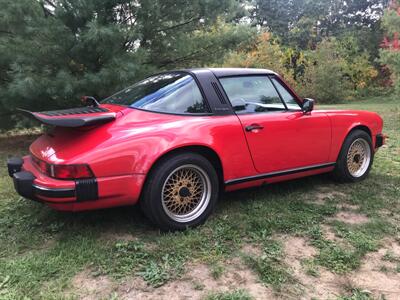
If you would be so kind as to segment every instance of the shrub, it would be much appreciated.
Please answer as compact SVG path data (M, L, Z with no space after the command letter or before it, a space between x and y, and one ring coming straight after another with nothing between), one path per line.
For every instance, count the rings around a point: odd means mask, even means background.
M340 55L337 49L336 41L332 40L323 40L318 46L315 51L309 52L309 64L304 75L301 79L302 86L301 91L302 94L307 94L307 97L312 97L323 103L333 103L342 100L351 93L351 85L349 79L345 77L346 61Z

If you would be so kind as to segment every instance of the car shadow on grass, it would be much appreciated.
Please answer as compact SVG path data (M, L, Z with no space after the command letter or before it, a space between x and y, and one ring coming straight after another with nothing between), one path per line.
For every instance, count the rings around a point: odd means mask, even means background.
M65 230L72 230L81 231L83 228L110 232L114 230L118 236L125 233L130 233L138 235L159 234L159 229L152 224L145 216L141 210L139 205L80 212L58 212L52 210L48 212L52 220L56 219L66 226ZM328 185L333 187L336 184L331 180L329 175L323 175L315 176L279 183L230 192L225 192L219 200L215 210L211 218L217 218L235 208L239 210L256 199L263 199L267 205L270 198L281 198L283 202L292 194L308 193L313 191L319 187Z

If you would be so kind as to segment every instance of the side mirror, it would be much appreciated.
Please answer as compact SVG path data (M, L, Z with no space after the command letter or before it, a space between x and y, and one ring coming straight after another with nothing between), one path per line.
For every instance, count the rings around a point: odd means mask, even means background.
M316 102L312 99L308 98L304 98L303 104L302 106L302 110L304 114L311 112L314 108L314 102Z
M100 105L98 101L92 96L83 96L81 97L81 101L84 105L88 106L89 105L95 107L99 106Z

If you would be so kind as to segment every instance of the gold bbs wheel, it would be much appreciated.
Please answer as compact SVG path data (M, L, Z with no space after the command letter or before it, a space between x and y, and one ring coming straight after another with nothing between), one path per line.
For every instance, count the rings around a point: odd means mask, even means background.
M201 168L195 165L187 164L179 167L172 171L164 182L162 190L162 205L165 212L173 221L184 223L189 222L199 217L205 210L210 202L211 194L211 182L206 172Z
M371 159L371 150L369 145L367 141L362 138L357 138L359 139L354 140L350 146L347 153L347 168L350 174L354 177L360 177L365 174L368 169Z

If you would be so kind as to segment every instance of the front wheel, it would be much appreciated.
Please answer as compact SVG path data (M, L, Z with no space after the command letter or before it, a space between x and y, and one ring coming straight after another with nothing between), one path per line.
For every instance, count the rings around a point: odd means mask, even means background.
M362 180L367 177L373 162L373 150L371 137L365 131L359 130L354 130L348 135L343 144L337 162L336 167L333 173L336 179L342 182L357 182Z
M163 230L180 230L190 227L194 227L203 223L211 213L218 198L219 184L217 173L209 161L201 155L194 153L182 153L162 160L156 165L154 170L150 173L145 185L141 202L142 209L152 222L159 226Z

